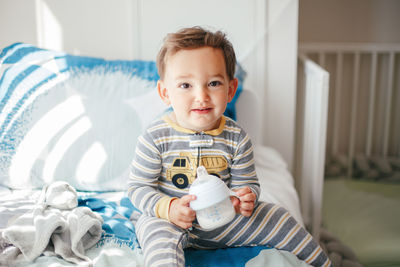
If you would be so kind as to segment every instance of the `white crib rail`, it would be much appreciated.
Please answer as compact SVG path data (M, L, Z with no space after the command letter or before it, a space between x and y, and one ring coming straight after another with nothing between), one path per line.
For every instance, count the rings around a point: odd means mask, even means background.
M304 43L299 45L299 51L317 62L331 73L331 90L329 119L328 124L327 161L340 159L341 163L347 168L347 177L353 177L353 165L357 156L362 156L366 159L383 158L383 159L400 157L400 56L400 44L338 43Z
M299 190L302 213L306 226L318 241L322 218L322 204L326 137L327 121L329 86L329 73L314 62L305 56L299 54L297 110L296 157L296 167L295 171L296 181L296 185Z

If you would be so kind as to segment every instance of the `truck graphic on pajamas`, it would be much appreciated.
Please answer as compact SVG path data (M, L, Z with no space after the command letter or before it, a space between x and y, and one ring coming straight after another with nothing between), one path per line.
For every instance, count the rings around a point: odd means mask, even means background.
M197 165L197 157L188 152L181 152L178 157L173 160L171 168L167 170L166 176L167 180L170 180L177 187L181 189L188 187L189 184L192 184L196 177ZM218 155L208 155L200 157L200 165L204 166L207 170L209 174L219 176L218 172L225 170L228 166L228 163L224 156Z

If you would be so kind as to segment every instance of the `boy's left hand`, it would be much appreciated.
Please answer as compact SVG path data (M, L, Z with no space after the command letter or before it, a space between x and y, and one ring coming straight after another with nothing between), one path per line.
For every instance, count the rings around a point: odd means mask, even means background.
M254 209L255 205L256 196L254 192L247 186L233 191L235 191L239 198L235 197L231 197L231 200L236 212L241 214L246 217L250 217Z

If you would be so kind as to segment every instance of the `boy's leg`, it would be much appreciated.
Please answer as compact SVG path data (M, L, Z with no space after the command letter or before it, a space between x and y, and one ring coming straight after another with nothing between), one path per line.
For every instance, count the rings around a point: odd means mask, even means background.
M145 266L185 266L185 261L183 247L186 242L186 231L172 224L165 220L153 217L142 215L135 224L137 238L144 254Z
M229 224L211 231L203 231L199 229L195 229L192 233L201 239L188 241L195 243L197 247L220 247L224 245L233 247L238 246L263 245L291 252L300 259L314 266L330 266L330 262L326 255L318 244L313 238L285 209L278 205L269 203L260 202L256 207L251 217L246 217L239 215Z

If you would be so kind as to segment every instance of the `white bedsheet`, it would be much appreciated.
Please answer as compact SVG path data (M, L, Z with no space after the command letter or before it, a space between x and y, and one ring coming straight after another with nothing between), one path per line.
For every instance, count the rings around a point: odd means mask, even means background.
M255 146L254 153L257 174L261 188L260 200L263 201L279 204L286 208L295 219L304 226L304 223L301 215L299 198L296 190L294 186L294 181L293 177L287 168L287 165L279 153L275 150L269 147L263 146Z

